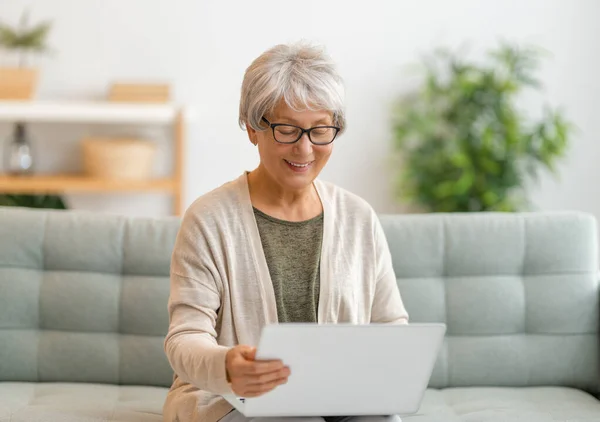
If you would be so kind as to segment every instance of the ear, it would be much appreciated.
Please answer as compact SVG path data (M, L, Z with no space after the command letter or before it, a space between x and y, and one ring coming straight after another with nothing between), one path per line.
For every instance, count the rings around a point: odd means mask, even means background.
M249 139L252 144L257 145L258 141L257 131L253 128L250 126L248 122L246 122L246 127Z

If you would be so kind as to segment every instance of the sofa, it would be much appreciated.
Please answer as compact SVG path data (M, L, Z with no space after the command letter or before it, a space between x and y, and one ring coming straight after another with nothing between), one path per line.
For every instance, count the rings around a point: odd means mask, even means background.
M568 213L380 215L390 248L401 292L412 322L445 322L448 332L418 414L403 417L404 422L501 422L600 421L600 359L597 228L593 217L583 213ZM168 326L169 260L180 220L174 217L156 219L128 217L90 212L0 208L0 422L60 421L162 421L161 410L173 374L164 353L163 342Z

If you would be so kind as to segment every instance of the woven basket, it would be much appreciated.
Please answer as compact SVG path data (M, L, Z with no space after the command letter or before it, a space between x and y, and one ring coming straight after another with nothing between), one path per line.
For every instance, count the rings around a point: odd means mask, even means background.
M33 98L36 88L38 76L38 72L37 69L22 68L14 68L0 67L0 99L5 100L27 100Z
M146 180L152 177L152 173L156 151L156 146L150 142L136 139L92 138L87 138L82 141L83 159L84 170L87 175L92 177L112 179Z

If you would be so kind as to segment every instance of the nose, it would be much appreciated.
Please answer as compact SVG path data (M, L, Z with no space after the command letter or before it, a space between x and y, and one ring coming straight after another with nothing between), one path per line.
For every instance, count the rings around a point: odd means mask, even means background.
M312 154L312 144L307 133L304 133L301 137L295 144L295 153L300 156L307 156L311 154Z

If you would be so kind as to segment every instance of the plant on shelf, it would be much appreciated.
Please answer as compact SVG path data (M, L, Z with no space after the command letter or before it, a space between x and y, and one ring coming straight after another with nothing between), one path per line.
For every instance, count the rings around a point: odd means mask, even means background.
M22 15L18 26L13 27L4 22L0 22L0 47L7 53L14 53L15 62L9 67L0 67L0 99L29 99L33 96L38 76L37 68L27 66L29 56L49 51L47 44L47 38L52 26L51 21L45 21L33 26L28 25L29 12L25 11Z
M61 196L55 195L26 195L4 194L0 194L0 206L8 206L19 207L36 208L59 209L63 210L68 208Z
M424 81L416 93L402 99L394 113L393 129L400 171L398 182L398 198L429 212L515 211L527 208L526 188L528 181L536 179L541 169L556 173L556 164L565 154L573 127L561 112L546 106L539 120L533 122L516 106L517 98L528 88L541 88L534 74L542 57L541 49L504 44L490 51L487 64L468 61L447 50L439 49L424 60Z

